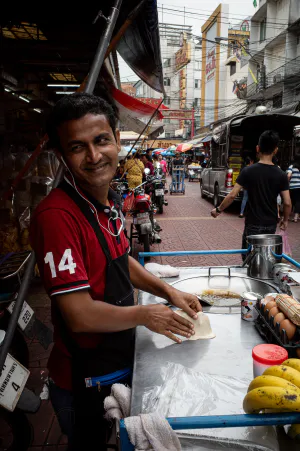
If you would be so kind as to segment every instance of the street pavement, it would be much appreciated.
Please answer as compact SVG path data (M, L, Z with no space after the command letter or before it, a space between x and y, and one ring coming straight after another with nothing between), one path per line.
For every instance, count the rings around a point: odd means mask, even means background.
M200 198L199 182L187 182L185 195L180 194L166 195L169 202L163 214L156 217L163 230L159 233L163 241L158 245L153 246L152 251L173 251L235 249L240 248L244 221L238 217L239 210L237 205L230 208L229 212L224 213L216 219L210 216L212 205L210 201ZM29 417L34 429L34 440L30 451L43 451L66 450L66 439L61 433L49 400L44 400L38 413ZM242 263L240 255L214 255L208 256L155 257L150 260L160 263L181 266L209 266L234 265ZM28 340L30 355L30 377L28 386L36 392L40 393L47 377L46 365L52 346L46 352L36 340ZM29 303L33 307L38 318L51 328L50 301L37 280L32 286L28 299ZM294 258L300 261L300 243L299 236L300 224L290 223L288 232ZM140 245L133 243L133 252L135 257L142 249Z

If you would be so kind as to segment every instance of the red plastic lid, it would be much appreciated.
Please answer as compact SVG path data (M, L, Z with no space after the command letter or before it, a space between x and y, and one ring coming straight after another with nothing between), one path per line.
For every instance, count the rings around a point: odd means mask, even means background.
M269 344L262 344L254 347L252 351L252 357L260 363L265 364L269 364L274 365L283 363L284 361L288 359L288 352L284 348L277 345Z

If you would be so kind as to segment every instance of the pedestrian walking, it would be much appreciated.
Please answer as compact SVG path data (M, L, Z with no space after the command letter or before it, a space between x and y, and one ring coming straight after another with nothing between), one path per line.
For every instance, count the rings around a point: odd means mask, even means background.
M149 160L152 164L153 162L153 154L152 156L153 149L148 149L146 150L146 154L149 158Z
M149 175L154 175L154 166L150 159L149 155L145 154L143 154L141 160L145 168L149 169L150 171Z
M298 223L300 211L300 160L297 160L288 168L287 173L289 184L290 194L294 211L294 216L293 221Z
M278 151L279 136L274 131L268 130L261 134L256 150L259 156L259 162L252 165L246 168L240 173L232 190L225 198L218 208L212 209L211 215L216 219L235 199L243 187L248 191L248 205L245 215L245 225L242 242L242 249L248 249L247 236L251 235L266 234L274 234L276 231L278 214L277 209L277 197L280 193L283 200L283 217L280 224L281 230L286 230L291 209L291 204L288 179L286 174L276 165L272 162L272 158Z
M162 169L163 175L166 176L168 170L167 169L167 164L165 160L164 160L162 155L159 155L158 157L158 161L160 165L160 166Z
M248 192L245 188L243 191L243 198L241 206L240 214L239 216L240 218L244 218L244 213L245 209L248 199ZM242 170L246 167L252 166L251 165L255 162L250 157L246 157L245 162L245 166Z
M124 170L126 174L127 172L127 178L129 189L133 189L140 185L142 182L142 180L144 172L144 166L142 162L140 160L140 154L136 153L134 157L126 162L125 165Z
M178 152L176 152L174 159L173 157L172 166L172 171L175 170L176 176L176 187L177 191L179 190L180 182L180 172L178 169L174 169L174 167L179 166L183 166L184 162L182 157L180 157L180 153ZM173 171L172 174L173 176Z

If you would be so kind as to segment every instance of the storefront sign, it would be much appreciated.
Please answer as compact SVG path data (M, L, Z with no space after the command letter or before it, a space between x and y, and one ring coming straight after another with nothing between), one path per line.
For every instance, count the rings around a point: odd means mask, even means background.
M182 47L176 52L175 57L175 70L177 71L179 70L188 64L191 60L191 45L185 41L184 40Z
M144 103L152 106L157 108L160 104L161 103L161 99L151 98L143 98L137 97L137 101L138 100ZM160 108L167 108L162 104Z
M186 107L186 68L183 68L179 73L179 85L180 89L179 93L180 103L180 109L185 109Z
M207 52L206 65L206 80L207 82L215 77L216 71L216 48L214 47Z
M163 110L162 113L164 118L166 118L182 120L192 119L192 110Z
M166 149L174 145L176 146L182 142L182 140L178 140L174 139L175 140L165 139L167 140L159 139L161 140L156 140L153 142L152 143L149 139L147 144L153 148L162 148Z

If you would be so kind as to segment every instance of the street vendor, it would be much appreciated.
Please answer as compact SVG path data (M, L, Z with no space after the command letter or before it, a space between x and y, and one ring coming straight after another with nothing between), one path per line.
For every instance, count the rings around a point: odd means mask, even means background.
M109 393L113 382L130 382L130 374L133 363L134 328L142 325L179 343L181 339L177 336L189 337L194 334L193 325L164 305L160 304L141 306L135 305L133 287L149 292L184 310L192 318L196 318L201 306L196 296L180 292L148 272L134 259L128 255L128 243L123 230L123 218L119 208L121 199L108 187L116 171L120 146L120 134L116 127L117 120L115 109L105 100L90 94L78 93L62 98L54 108L49 121L48 135L67 171L63 182L42 201L36 210L31 225L31 241L45 288L51 299L54 342L48 364L50 397L63 433L68 436L70 450L105 450L106 423L103 418L103 400Z

